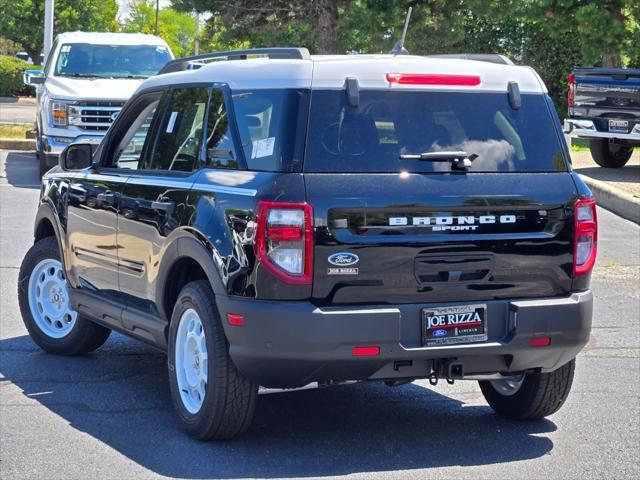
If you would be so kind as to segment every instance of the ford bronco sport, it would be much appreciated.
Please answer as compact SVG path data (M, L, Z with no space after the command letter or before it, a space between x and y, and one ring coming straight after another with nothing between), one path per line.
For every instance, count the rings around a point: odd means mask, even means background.
M531 68L476 60L398 55L310 56L305 49L289 48L226 52L172 61L156 76L145 81L123 109L96 150L92 144L72 144L61 154L60 165L44 176L35 227L35 243L25 257L19 276L19 301L23 319L34 341L48 352L69 355L88 353L104 343L112 329L167 351L171 394L179 422L197 439L227 439L241 434L250 425L259 386L281 388L377 379L394 386L417 379L477 380L490 406L502 416L523 420L547 417L563 405L571 387L576 356L589 339L592 313L591 272L596 256L597 232L596 210L590 191L572 171L561 125L541 79Z

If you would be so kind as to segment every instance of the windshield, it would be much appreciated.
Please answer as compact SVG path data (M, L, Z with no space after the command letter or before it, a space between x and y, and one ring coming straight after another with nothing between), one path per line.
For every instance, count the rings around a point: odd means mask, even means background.
M55 68L55 75L60 76L87 78L145 78L156 74L171 58L168 48L162 45L99 45L82 43L62 44Z
M362 172L375 173L418 172L451 172L454 159L464 151L470 160L469 172L546 172L567 170L558 136L544 95L522 94L522 107L517 110L511 108L506 93L425 92L361 90L359 106L349 107L345 90L313 90L312 95L304 168L305 172Z

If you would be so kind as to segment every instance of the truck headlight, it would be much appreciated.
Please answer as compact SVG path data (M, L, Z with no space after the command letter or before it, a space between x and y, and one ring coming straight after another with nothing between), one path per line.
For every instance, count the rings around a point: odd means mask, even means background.
M53 126L58 127L64 127L68 126L68 109L69 105L64 102L56 100L51 100L50 104L51 122Z

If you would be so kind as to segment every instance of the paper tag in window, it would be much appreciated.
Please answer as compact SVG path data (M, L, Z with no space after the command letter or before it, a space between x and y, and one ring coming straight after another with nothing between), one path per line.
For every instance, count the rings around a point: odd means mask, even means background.
M61 52L63 53L67 53L71 50L71 46L69 45L63 45L61 48Z
M270 156L273 154L275 142L275 137L269 137L269 138L258 140L254 140L252 143L253 148L251 158L254 159Z
M172 133L178 114L178 112L173 111L170 116L166 129L166 133Z

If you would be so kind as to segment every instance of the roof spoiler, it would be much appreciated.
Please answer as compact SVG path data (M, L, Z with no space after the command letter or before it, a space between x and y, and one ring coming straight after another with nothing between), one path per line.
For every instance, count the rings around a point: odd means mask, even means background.
M252 57L265 57L271 59L310 59L309 51L305 48L287 48L261 48L234 50L209 53L176 59L168 62L158 73L157 75L176 72L192 69L197 69L204 65L211 60L245 60Z
M434 58L465 59L470 60L480 61L499 64L510 65L514 65L513 61L507 57L503 55L495 54L490 54L463 53L459 54L440 54L428 55L425 57Z

